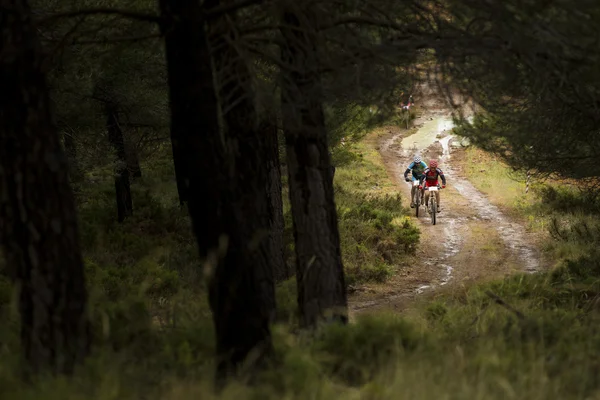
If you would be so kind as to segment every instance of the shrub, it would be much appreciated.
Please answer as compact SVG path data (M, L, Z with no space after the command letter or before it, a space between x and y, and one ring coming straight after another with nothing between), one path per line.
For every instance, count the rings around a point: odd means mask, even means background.
M318 358L326 370L353 385L362 384L373 377L378 371L406 351L411 351L424 344L426 338L409 323L397 315L387 314L361 316L355 324L345 326L334 324L326 327L320 332L312 346Z

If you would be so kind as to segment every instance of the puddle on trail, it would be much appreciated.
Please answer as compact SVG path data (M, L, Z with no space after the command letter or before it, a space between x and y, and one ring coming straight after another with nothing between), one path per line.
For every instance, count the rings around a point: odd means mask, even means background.
M445 117L438 117L425 122L418 130L417 132L403 139L401 143L402 148L406 152L420 153L432 144L437 140L437 135L445 131L452 129L453 125L452 119Z
M449 135L439 140L443 150L443 156L444 160L446 160L450 159L451 155L450 156L449 144L450 140L454 137L451 135Z

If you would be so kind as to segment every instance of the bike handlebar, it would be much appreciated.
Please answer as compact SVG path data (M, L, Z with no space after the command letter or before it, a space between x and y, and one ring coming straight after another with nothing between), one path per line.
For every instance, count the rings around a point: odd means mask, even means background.
M439 189L445 189L445 185L442 185L438 184L437 187ZM423 185L419 185L419 188L421 189L425 189L428 187L423 187Z

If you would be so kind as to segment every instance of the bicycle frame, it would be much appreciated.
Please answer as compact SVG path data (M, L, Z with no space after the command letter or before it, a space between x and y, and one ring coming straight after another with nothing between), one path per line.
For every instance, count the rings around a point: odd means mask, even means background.
M428 211L431 217L431 219L432 225L436 225L437 215L437 201L436 194L440 189L439 184L438 186L434 186L428 187L426 189L429 193L429 202Z
M413 183L413 188L415 189L415 193L414 198L410 200L413 201L415 205L415 210L416 216L418 219L419 215L419 210L421 199L421 189L419 189L420 184L419 180L414 180Z

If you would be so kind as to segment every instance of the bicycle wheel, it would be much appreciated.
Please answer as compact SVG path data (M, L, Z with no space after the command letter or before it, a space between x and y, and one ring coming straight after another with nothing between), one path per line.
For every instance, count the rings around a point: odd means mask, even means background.
M431 197L431 207L430 205L431 220L433 225L436 225L437 209L437 205L435 197L436 196L432 194L430 197Z

